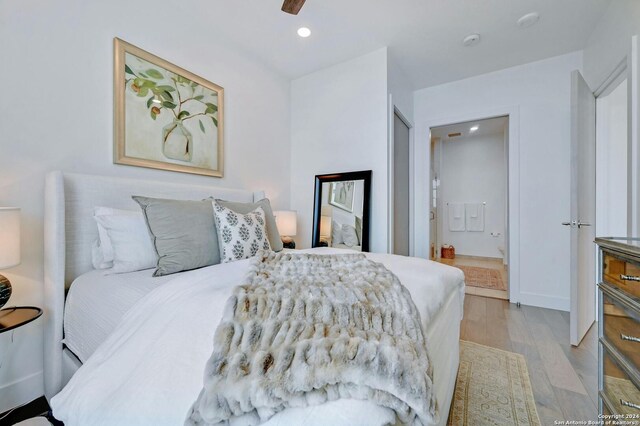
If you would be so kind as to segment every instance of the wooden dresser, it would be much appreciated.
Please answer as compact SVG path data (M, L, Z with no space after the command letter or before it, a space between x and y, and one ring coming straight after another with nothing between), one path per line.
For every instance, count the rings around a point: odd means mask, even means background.
M596 242L600 248L598 264L599 290L598 304L599 322L599 413L605 415L617 414L626 416L626 420L640 420L640 239L612 238L597 238Z

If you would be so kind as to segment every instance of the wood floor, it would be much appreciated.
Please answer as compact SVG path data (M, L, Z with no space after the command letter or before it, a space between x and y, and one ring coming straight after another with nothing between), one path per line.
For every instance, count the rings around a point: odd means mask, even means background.
M461 325L461 339L522 354L526 359L538 412L542 425L553 425L555 420L597 420L597 326L593 326L579 347L572 347L569 343L569 312L524 306L520 308L508 301L471 295L465 295L464 318Z

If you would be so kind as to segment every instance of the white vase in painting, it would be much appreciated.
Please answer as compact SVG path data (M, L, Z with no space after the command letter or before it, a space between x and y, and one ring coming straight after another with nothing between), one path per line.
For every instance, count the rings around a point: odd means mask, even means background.
M183 125L181 120L174 120L173 122L162 128L162 137L163 143L162 147L164 156L170 159L191 162L193 154L193 140L192 135Z

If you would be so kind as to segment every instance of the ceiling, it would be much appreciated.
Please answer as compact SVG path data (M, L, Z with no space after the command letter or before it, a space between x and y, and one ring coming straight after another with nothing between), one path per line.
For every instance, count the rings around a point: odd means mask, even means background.
M474 137L499 134L504 133L508 125L508 117L496 117L494 118L454 124L445 126L437 127L431 129L431 139L438 138L445 141L450 141L460 140L466 137L472 136ZM452 133L462 133L461 136L451 138L447 136ZM469 129L473 126L478 126L478 130L472 133Z
M282 0L194 0L200 17L208 20L212 30L229 43L250 53L285 77L293 79L317 70L387 46L393 59L407 76L414 90L501 69L582 49L591 31L612 0L332 0L308 0L298 16L293 16L280 11ZM517 18L534 11L540 13L541 21L529 28L521 29L516 24ZM475 46L463 47L462 39L470 33L480 33L481 41ZM301 26L308 26L313 33L305 39L297 36L296 31Z

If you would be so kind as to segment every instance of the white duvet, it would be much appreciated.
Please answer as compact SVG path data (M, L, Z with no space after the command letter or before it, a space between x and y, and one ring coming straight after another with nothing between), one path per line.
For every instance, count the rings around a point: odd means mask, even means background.
M212 351L213 334L220 320L225 303L232 290L246 275L249 261L245 260L178 274L175 278L154 290L132 307L123 317L116 329L77 372L63 390L50 401L54 416L68 426L83 425L182 425L189 409L202 388L204 367ZM462 271L420 259L399 256L367 253L367 258L383 264L394 273L409 290L419 311L425 329L450 295L464 286ZM393 411L368 401L338 400L315 407L288 409L276 415L265 424L271 426L302 424L306 426L319 425L383 425L396 423ZM332 254L345 251L329 248L319 248L300 252Z

